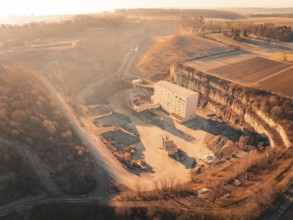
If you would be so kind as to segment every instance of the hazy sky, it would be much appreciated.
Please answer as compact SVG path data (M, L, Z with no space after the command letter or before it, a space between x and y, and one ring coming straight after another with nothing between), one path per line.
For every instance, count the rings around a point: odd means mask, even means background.
M293 0L1 0L2 2L0 8L0 16L14 15L45 14L63 14L95 12L119 8L152 8L165 7L196 8L204 8L227 7L289 7L293 7Z

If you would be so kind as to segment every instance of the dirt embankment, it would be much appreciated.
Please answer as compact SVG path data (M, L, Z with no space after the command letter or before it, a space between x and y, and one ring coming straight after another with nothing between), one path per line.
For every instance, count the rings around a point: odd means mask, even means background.
M149 78L154 79L161 79L166 77L169 71L169 67L173 64L182 60L193 59L206 56L226 52L234 49L223 44L205 39L195 35L178 35L180 36L159 37L155 38L154 42L138 62L137 67L141 74Z
M209 109L222 116L224 120L229 122L235 127L244 131L249 137L252 130L263 136L267 136L269 138L271 146L284 146L289 147L292 143L292 137L293 125L292 120L293 112L291 107L293 104L293 100L289 98L284 97L265 91L242 86L198 71L190 67L187 67L183 64L179 64L172 70L176 83L182 86L198 91L200 95L200 105ZM257 144L252 137L251 142Z

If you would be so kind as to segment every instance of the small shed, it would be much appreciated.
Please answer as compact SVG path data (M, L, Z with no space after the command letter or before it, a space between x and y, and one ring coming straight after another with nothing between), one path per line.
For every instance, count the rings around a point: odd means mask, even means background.
M167 138L163 138L163 149L167 151L169 156L175 156L175 155L178 151L178 150L173 140L170 140L166 137Z

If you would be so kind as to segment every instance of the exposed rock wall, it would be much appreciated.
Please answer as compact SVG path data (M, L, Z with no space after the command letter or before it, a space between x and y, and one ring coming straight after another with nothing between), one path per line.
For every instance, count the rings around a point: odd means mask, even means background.
M207 108L222 116L223 119L231 124L238 129L248 129L253 130L259 134L265 134L269 139L272 147L279 146L284 146L289 147L292 143L292 130L290 126L292 126L292 122L285 112L287 110L286 105L292 105L292 100L272 94L266 91L246 87L203 73L183 64L172 65L170 70L171 78L178 84L182 86L199 92L200 96L199 105ZM282 106L283 114L280 113L278 116L274 117L270 114L270 108L274 105L269 101L273 99L278 101L276 105Z

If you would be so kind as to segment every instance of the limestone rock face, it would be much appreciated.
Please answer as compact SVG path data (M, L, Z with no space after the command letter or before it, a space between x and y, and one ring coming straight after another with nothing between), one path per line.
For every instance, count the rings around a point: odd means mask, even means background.
M184 64L172 65L171 71L173 80L178 84L182 86L199 92L200 96L199 105L213 111L234 126L239 129L250 128L261 135L265 134L269 139L272 147L279 146L283 146L290 147L292 144L292 129L285 128L290 120L285 118L286 114L281 118L270 113L269 110L270 106L277 105L270 103L271 98L273 95L274 100L279 100L279 105L286 109L286 105L291 105L293 101L288 98L282 97L275 94L253 88L245 87L214 76L203 73L189 67L184 66Z

